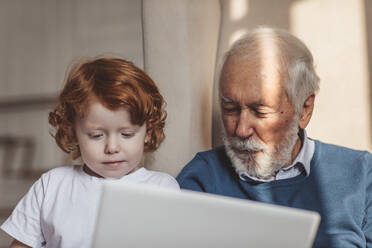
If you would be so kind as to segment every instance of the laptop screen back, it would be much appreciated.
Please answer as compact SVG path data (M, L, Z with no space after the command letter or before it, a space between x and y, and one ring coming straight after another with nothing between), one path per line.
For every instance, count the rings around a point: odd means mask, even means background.
M105 183L97 223L94 243L94 247L128 247L133 248L137 247L166 248L203 248L207 247L220 248L232 247L237 248L243 247L268 248L272 247L301 248L307 248L311 247L319 224L320 218L319 214L313 212L226 197L188 191L177 191L145 185L131 184L109 181Z

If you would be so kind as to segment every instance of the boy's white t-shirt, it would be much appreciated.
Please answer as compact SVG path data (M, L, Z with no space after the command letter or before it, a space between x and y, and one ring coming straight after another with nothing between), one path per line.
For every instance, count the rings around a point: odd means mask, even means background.
M119 179L104 179L91 176L85 173L82 166L65 166L53 169L42 175L40 179L34 183L28 192L17 205L9 218L2 224L1 228L10 235L19 241L31 247L91 247L93 238L101 193L104 180L117 180L129 182L154 185L171 188L179 189L177 181L170 175L141 168Z

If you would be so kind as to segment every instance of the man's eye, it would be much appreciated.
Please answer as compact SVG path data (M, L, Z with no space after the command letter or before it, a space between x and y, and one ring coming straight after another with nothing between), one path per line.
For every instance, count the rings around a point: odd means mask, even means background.
M226 107L222 107L222 108L225 113L232 114L237 113L241 110L240 109L239 107L230 107L224 106Z
M266 115L266 113L261 111L257 109L252 109L253 113L258 117L265 117Z

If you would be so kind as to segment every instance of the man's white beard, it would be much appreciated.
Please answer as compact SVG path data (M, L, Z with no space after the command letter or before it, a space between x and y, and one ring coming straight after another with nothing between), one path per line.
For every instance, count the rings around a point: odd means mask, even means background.
M273 150L269 148L265 145L251 138L243 140L237 137L228 138L225 134L223 139L227 154L229 157L236 171L240 175L245 174L260 179L269 181L274 179L277 172L291 160L292 152L298 138L298 124L299 116L295 115L282 141L275 146ZM249 153L236 153L233 149L247 151Z

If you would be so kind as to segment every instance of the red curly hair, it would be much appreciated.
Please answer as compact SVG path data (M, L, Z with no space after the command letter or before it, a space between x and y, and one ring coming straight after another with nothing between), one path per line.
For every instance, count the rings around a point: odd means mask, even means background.
M80 151L76 143L76 138L74 128L76 117L82 118L91 100L97 100L108 109L113 110L123 107L127 109L130 114L132 124L141 126L146 123L146 132L148 139L144 145L145 152L155 151L164 139L164 130L166 115L166 111L164 110L165 102L157 87L151 78L142 70L137 67L131 62L118 58L104 58L88 59L87 61L76 63L70 70L64 87L59 97L59 101L54 111L49 113L49 122L55 129L54 137L59 147L64 151L68 153L72 153L74 159L80 157Z

